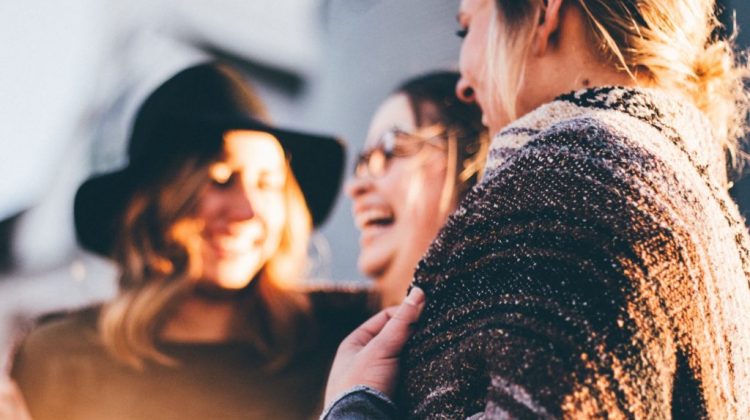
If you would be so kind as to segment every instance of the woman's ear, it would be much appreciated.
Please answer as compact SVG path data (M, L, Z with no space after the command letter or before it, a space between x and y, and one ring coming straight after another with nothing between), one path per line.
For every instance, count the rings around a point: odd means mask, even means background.
M540 18L536 30L534 46L534 52L538 55L542 55L546 52L551 40L555 35L559 29L561 8L564 0L545 0L540 14Z

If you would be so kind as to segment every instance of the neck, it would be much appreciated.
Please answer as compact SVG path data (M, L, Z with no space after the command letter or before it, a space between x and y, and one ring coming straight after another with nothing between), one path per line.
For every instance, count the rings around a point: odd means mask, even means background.
M518 109L519 117L543 104L551 101L563 94L582 89L609 86L635 87L649 85L648 80L631 74L621 69L619 64L597 52L592 40L586 19L576 5L562 8L560 28L555 38L545 48L535 46L529 49L520 86Z
M190 295L177 308L174 315L167 321L161 334L161 338L167 341L186 342L225 342L229 340L235 335L237 314L239 309L239 302L235 299L211 299L196 295Z
M415 268L420 259L421 255L413 256L399 259L391 264L385 272L375 278L380 294L381 307L386 307L400 304L405 297L414 275Z

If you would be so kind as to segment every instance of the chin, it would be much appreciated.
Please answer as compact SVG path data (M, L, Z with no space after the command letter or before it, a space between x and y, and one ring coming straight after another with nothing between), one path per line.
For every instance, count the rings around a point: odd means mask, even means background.
M239 290L245 288L253 280L250 278L244 278L240 279L223 280L213 283L218 287L229 290Z
M360 256L357 266L360 272L367 277L376 281L380 280L384 274L388 265L388 264L376 260L370 259Z
M258 271L250 269L244 266L230 266L226 267L220 267L212 273L207 273L205 277L205 282L210 284L217 288L229 290L237 290L245 288L254 278Z

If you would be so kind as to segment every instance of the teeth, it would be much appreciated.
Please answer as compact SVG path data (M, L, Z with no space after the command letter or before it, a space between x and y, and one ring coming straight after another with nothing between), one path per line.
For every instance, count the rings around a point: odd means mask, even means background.
M243 252L248 248L248 244L240 242L223 240L224 241L216 241L215 244L217 247L225 251L230 252L238 253Z
M386 220L390 221L394 217L392 212L384 209L368 209L363 211L356 214L356 222L359 228L361 229L373 223L373 222Z
M245 252L253 247L260 240L256 238L236 237L215 237L208 240L219 248L229 252L233 252L238 253Z

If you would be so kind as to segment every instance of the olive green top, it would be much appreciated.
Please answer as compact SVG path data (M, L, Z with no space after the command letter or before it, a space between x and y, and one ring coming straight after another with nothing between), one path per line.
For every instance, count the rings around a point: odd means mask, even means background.
M301 353L283 370L273 373L264 369L263 359L251 345L243 343L199 344L162 344L159 348L181 362L176 368L149 363L142 372L116 362L98 342L96 328L97 310L88 310L44 322L30 334L20 348L15 358L12 375L19 385L35 420L92 419L132 420L145 419L297 419L314 418L320 413L327 372L340 340L369 315L364 298L361 294L334 309L315 310L322 332L320 342L310 351Z

